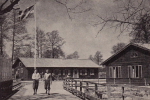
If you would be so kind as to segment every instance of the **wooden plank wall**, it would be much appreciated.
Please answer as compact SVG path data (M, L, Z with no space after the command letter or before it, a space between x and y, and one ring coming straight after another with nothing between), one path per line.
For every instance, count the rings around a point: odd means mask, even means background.
M5 57L0 56L0 82L11 80L12 80L12 68L11 61L7 59L3 58Z

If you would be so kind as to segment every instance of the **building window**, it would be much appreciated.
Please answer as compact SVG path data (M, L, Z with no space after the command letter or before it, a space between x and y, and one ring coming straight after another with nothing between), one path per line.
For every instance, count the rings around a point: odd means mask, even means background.
M90 69L90 75L94 75L94 69Z
M131 52L131 53L130 57L133 58L134 58L138 57L138 53L136 52Z
M56 69L55 71L54 69L54 74L57 75L61 75L61 70Z
M63 75L70 75L70 70L66 69L64 70L63 71Z
M19 67L22 67L22 63L20 61L19 63Z
M140 65L131 65L133 66L128 66L128 78L138 78L142 77L142 66Z
M23 68L21 68L20 73L23 73Z
M77 74L77 70L74 70L74 74Z
M80 75L82 75L82 70L80 70Z
M61 75L61 70L58 70L58 75Z
M121 66L112 66L114 67L109 67L109 77L112 78L121 78Z
M63 75L66 75L66 70L63 70Z
M71 73L69 69L68 71L68 75L71 75Z
M82 75L87 75L87 69L83 69L82 71Z

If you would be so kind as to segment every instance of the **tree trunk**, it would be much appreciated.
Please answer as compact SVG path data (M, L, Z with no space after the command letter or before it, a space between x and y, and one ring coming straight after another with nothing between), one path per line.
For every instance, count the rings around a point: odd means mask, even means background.
M54 53L54 49L52 45L52 58L56 57L55 56Z
M42 49L43 49L41 44L41 59L42 57Z
M144 32L145 34L144 35L145 43L148 43L149 42L148 33L146 29L144 27Z

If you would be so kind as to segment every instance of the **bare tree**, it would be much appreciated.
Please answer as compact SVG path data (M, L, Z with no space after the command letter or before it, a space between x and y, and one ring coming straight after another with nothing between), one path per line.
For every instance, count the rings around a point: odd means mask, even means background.
M15 49L14 54L14 60L15 60L19 57L28 57L33 58L34 57L34 53L30 50L32 49L30 44L25 44L23 45L24 44L15 46L15 47L14 51Z
M130 34L130 36L134 37L131 39L131 42L138 43L150 43L150 15L146 14L140 17L142 18L139 19L139 23L133 27L133 29Z
M1 36L0 40L1 38L0 44L1 42L1 54L3 54L3 51L5 53L4 49L2 49L6 47L4 46L8 43L6 42L11 42L12 44L12 60L13 62L15 57L16 59L16 57L19 53L17 54L16 52L18 51L15 49L19 48L23 47L21 46L25 44L22 43L26 40L29 40L33 38L28 34L27 33L26 28L26 24L27 20L24 20L20 21L18 17L18 14L19 10L14 10L16 11L12 11L3 15L0 16L3 18L3 19L0 24L0 36L1 34L0 38Z
M46 39L44 31L42 30L38 27L37 28L36 32L37 32L36 36L37 46L37 54L39 58L41 58L43 53L43 49L45 48L43 48L46 44Z
M16 45L20 45L21 47L21 43L22 44L24 40L28 40L32 38L28 35L30 34L25 33L27 32L26 30L26 26L25 26L27 21L25 20L20 21L18 17L19 16L18 13L20 11L16 10L13 10L15 11L6 14L7 16L5 21L4 19L4 23L2 25L2 30L1 34L2 36L2 40L5 39L8 41L11 41L12 43L12 62L13 62L15 47Z
M69 19L71 19L72 21L73 17L72 19L71 14L74 14L83 13L91 10L91 8L84 8L82 5L86 4L87 1L85 0L78 0L79 2L79 3L75 5L74 2L75 1L69 0L55 0L55 1L66 8L67 13L69 17ZM74 6L69 6L70 4L74 4Z
M54 57L53 57L53 53L52 50L46 50L43 55L44 58L52 58L56 58L65 57L65 54L61 48L54 48Z
M67 59L78 59L79 57L78 52L76 50L74 53L67 56Z
M124 43L118 43L118 44L113 46L112 49L111 53L114 54L118 52L120 50L126 46L126 44Z
M117 8L115 12L111 12L113 13L110 15L103 16L97 15L100 20L99 22L94 25L102 25L102 26L98 32L98 33L102 31L106 26L110 26L108 27L118 29L120 30L120 34L119 37L123 32L127 31L126 32L128 31L130 36L132 36L133 40L137 42L140 42L149 43L150 39L149 38L149 32L150 14L150 10L149 5L150 7L150 1L148 0L114 0L115 5L116 3Z
M63 38L59 36L58 30L57 32L56 30L51 32L46 33L47 39L47 44L46 42L47 48L50 48L48 49L52 50L52 58L56 57L55 56L55 49L61 48L62 46L65 42Z
M100 51L97 51L95 54L94 58L94 62L99 65L101 64L99 63L101 63L103 59L101 58L103 57Z
M92 60L93 62L93 56L91 54L88 59Z

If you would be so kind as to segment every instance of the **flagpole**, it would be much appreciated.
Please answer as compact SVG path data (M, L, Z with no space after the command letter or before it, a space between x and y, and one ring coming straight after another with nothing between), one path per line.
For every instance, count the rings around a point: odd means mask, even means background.
M13 38L12 43L13 41L12 48L12 64L13 66L14 56L14 44L15 36L15 32L16 26L15 28L16 20L16 12L14 8L13 7L13 11L14 15L13 14L14 20L14 21L13 25L14 23L13 28Z
M34 16L35 24L34 22L35 26L34 24L35 28L35 41L34 39L35 43L34 56L34 69L36 69L36 65L37 55L37 47L36 34L36 27L37 29L36 24L36 0L35 0L34 11Z

